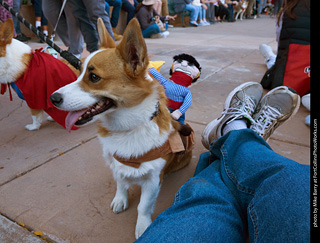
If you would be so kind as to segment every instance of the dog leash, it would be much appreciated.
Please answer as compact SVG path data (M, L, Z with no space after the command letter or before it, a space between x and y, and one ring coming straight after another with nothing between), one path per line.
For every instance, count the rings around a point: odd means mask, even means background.
M80 60L71 53L63 50L59 47L51 40L45 35L31 24L24 19L23 17L13 10L13 8L7 4L4 0L0 0L0 4L14 16L29 29L38 37L59 53L61 57L62 57L66 60L73 66L77 69L80 70L81 64L82 64L81 60Z
M14 101L13 100L11 89L11 87L14 89L20 99L25 100L25 99L22 93L15 83L13 82L9 84L1 84L1 89L0 94L3 95L6 91L8 87L9 93L10 101Z

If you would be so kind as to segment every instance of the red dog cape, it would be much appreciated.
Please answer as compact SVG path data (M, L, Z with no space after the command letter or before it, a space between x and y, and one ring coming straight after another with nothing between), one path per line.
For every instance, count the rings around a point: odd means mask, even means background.
M35 109L42 109L58 123L65 128L65 119L69 111L63 111L56 108L49 99L50 95L55 91L60 88L76 80L77 78L76 74L65 64L48 54L40 51L41 49L32 53L32 58L26 71L15 83L23 95L25 100L30 108ZM74 125L73 130L78 129Z

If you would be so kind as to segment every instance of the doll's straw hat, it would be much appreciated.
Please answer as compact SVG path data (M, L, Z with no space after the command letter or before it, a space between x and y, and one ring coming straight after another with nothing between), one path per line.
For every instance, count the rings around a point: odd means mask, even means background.
M155 0L143 0L142 3L144 5L152 5L157 1Z

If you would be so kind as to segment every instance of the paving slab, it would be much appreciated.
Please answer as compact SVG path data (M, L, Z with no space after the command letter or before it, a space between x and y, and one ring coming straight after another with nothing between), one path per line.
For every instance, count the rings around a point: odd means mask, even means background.
M0 216L0 242L5 243L9 242L12 243L45 243L46 241L33 234L32 233L13 222L1 215Z
M0 212L12 227L20 227L13 222L23 222L30 231L41 231L50 242L133 242L140 192L138 187L131 188L129 192L129 208L125 212L115 215L109 206L117 189L110 170L104 161L100 144L96 136L96 125L92 124L70 133L66 132L62 127L53 122L44 121L40 130L29 132L23 127L32 121L27 106L13 94L13 102L9 101L9 95L0 96L0 196ZM146 39L150 59L166 61L160 72L168 78L173 56L184 52L195 56L203 68L199 81L190 88L193 95L193 103L186 115L186 119L195 131L196 143L191 163L185 168L166 177L164 181L155 207L154 218L171 205L177 191L193 174L200 154L206 151L201 142L201 134L206 125L212 120L220 116L225 99L230 91L242 83L249 81L259 82L266 70L263 57L259 53L259 45L263 43L269 44L276 52L275 29L275 20L263 15L260 19L217 24L201 28L170 28L170 36L165 39ZM278 153L304 164L310 164L310 129L303 122L309 112L301 106L295 117L276 130L269 140L270 146ZM25 242L23 236L5 235L5 242ZM2 223L0 227L0 242L4 234L4 230L7 226ZM45 45L34 42L29 43L34 49ZM59 46L63 47L62 43L57 42Z

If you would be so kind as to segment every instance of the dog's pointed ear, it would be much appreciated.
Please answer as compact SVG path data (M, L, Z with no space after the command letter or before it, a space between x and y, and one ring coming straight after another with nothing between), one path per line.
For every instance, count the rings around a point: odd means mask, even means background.
M0 24L0 44L10 44L12 40L14 33L14 27L13 22L11 18L8 18L4 23Z
M139 22L135 17L129 23L124 33L121 41L117 47L121 55L125 61L125 70L128 75L132 77L136 77L142 73L144 73L147 67L149 62L147 52L147 47L142 34Z
M102 19L100 18L99 17L97 23L97 27L99 38L100 44L100 48L115 48L115 43L114 41L108 32L106 28Z

